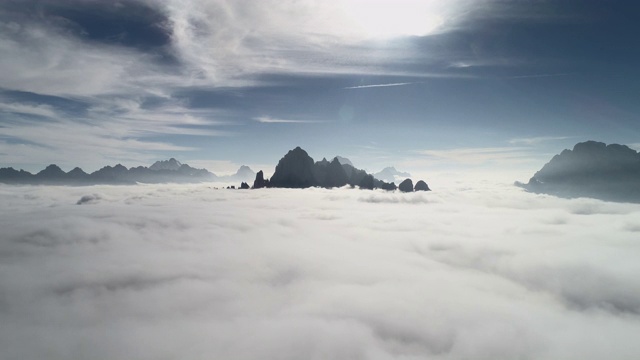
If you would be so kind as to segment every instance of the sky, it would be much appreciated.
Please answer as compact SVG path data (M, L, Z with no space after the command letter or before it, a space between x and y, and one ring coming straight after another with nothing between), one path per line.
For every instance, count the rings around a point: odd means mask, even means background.
M555 154L585 139L624 144L640 149L639 94L640 90L638 2L578 0L552 1L430 0L365 1L275 0L144 0L110 1L86 0L59 1L5 0L0 6L0 165L37 171L54 162L67 171L78 165L87 171L119 163L129 166L147 165L170 157L221 174L234 172L242 163L269 173L288 150L300 145L316 160L340 155L351 159L356 166L375 172L389 165L413 173L466 169L497 171L518 169L531 175Z
M312 189L212 190L209 184L65 187L61 186L0 186L0 345L3 360L32 359L376 359L511 359L572 360L607 359L634 360L639 358L640 307L639 254L640 212L638 205L586 199L564 199L528 193L506 182L480 182L463 179L432 184L438 191L411 193L341 189Z

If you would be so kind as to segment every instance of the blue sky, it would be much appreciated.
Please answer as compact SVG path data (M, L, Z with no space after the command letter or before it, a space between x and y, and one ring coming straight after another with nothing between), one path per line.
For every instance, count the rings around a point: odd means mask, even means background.
M501 1L465 0L333 1L293 0L39 1L19 0L0 3L0 165L36 171L53 162L68 170L77 165L90 172L106 164L145 165L170 157L223 174L234 171L241 163L271 171L281 156L294 146L301 146L317 159L339 155L349 157L356 165L374 172L392 164L401 170L426 173L446 169L522 169L533 172L561 150L588 139L639 146L640 49L637 38L640 26L634 17L640 9L635 1Z

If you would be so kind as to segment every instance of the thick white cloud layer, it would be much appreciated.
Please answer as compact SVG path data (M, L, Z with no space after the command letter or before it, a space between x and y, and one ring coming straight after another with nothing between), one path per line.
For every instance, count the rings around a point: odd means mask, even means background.
M516 187L489 183L452 183L433 192L406 194L339 189L229 191L212 189L209 185L162 185L126 187L0 187L0 346L2 359L117 359L470 359L637 359L640 355L640 304L639 261L640 207L583 199L568 200L524 193Z

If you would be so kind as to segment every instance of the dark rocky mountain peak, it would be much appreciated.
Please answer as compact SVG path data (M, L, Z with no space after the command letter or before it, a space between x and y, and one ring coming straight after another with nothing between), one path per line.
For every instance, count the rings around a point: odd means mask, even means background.
M75 168L68 172L67 174L70 175L88 175L87 173L80 168L79 167L75 167Z
M105 166L90 174L77 167L67 173L63 172L57 165L51 165L35 175L22 171L18 172L12 169L0 169L0 182L7 183L74 185L115 184L134 184L138 182L145 183L195 182L214 181L216 176L205 169L195 169L185 164L181 164L174 170L163 169L153 170L143 166L128 168L120 164L113 166ZM176 166L179 162L173 158L166 162Z
M120 164L116 164L113 168L114 171L119 172L126 172L128 169L124 166Z
M347 165L354 166L352 162L347 158L340 156L335 156L335 160L336 159L343 165Z
M342 187L348 183L348 179L345 171L343 167L336 157L332 162L328 165L326 171L326 175L324 181L321 185L328 188L337 187Z
M61 178L59 179L64 178L66 174L61 168L54 164L52 164L48 166L43 170L37 173L36 176L42 178L57 178L55 179Z
M601 142L587 141L575 145L571 151L567 149L556 155L535 174L527 184L515 183L531 192L550 194L565 197L589 197L612 201L631 202L640 202L640 154L634 150L624 145L614 144L607 145Z
M306 188L316 185L316 180L314 176L314 162L307 152L299 147L294 148L296 149L291 150L280 160L270 181L271 186L285 188Z
M156 161L154 164L149 167L149 169L154 171L165 170L170 170L175 171L179 170L182 165L179 161L174 158L170 158L169 160L160 161Z
M369 189L379 188L390 189L396 189L395 184L389 184L371 177L364 170L356 169L351 165L341 163L340 157L336 157L330 162L324 157L322 161L315 162L301 147L297 147L290 151L280 160L270 181L269 186L273 187L296 188L304 188L314 186L318 186L327 188L340 187L348 184L353 187L358 186Z
M27 171L22 170L22 169L18 171L11 167L7 168L0 168L0 182L7 183L33 183L35 176Z
M256 175L253 186L254 189L258 189L262 188L269 187L269 180L265 180L264 175L262 170L260 170Z

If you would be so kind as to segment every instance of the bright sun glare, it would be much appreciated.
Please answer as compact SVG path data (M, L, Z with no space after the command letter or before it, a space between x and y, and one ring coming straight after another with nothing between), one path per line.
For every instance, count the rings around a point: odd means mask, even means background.
M425 0L351 0L344 3L346 14L355 27L366 36L376 38L385 38L401 36L424 36L430 34L443 24L444 18L438 13L433 1Z

